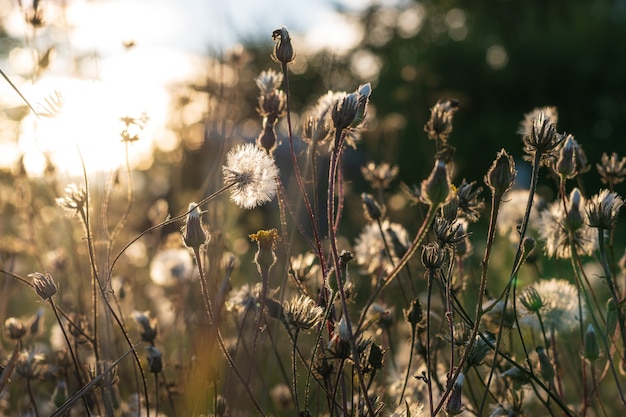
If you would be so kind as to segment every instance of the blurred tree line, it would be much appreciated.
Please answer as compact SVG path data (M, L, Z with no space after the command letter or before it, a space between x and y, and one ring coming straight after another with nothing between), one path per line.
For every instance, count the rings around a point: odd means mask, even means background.
M389 161L399 164L403 181L418 182L431 169L434 149L423 131L431 107L438 99L457 98L461 104L455 118L451 142L457 149L456 158L461 176L480 181L498 151L504 147L521 161L522 147L517 128L525 113L539 106L557 106L559 113L558 131L572 133L586 151L592 170L586 177L596 188L600 184L594 167L603 152L625 154L626 112L626 54L623 43L626 38L626 0L571 1L449 1L405 2L393 8L374 4L358 15L337 7L362 29L363 37L358 46L347 54L333 56L326 50L308 57L305 70L291 78L291 88L296 110L330 89L355 89L359 83L371 81L374 88L372 96L375 114L359 148L359 160ZM268 45L252 40L246 44L254 58L249 62L275 67L268 58ZM362 77L358 69L367 69L368 62L381 68L376 76Z

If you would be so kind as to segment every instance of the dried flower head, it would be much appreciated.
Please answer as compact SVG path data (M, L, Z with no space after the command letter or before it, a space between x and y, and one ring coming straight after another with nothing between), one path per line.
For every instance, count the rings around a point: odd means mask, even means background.
M554 335L554 332L568 332L578 328L580 320L584 321L586 309L582 309L583 313L583 317L579 317L578 293L576 287L565 280L555 278L548 280L542 280L533 286L542 301L542 304L538 311L540 313L543 324L547 332ZM536 314L531 314L529 310L526 315L519 320L520 324L528 326L535 330L540 332L541 328Z
M539 118L543 114L550 122L556 126L558 121L558 112L556 106L547 106L545 107L535 108L530 112L526 113L518 129L517 133L523 136L530 135L533 129L534 121Z
M390 187L392 181L396 178L399 172L399 169L397 165L391 166L388 162L383 162L377 165L373 162L368 162L365 166L361 167L362 174L366 181L368 181L373 189L378 190L384 190Z
M604 229L613 229L615 226L619 212L624 203L623 199L616 192L611 192L607 189L603 189L589 200L586 205L585 210L587 218L587 222L590 227Z
M27 331L26 327L23 322L24 321L14 317L10 317L5 320L4 324L4 328L6 333L9 337L9 338L14 340L18 340L25 336Z
M610 157L604 152L601 158L601 162L596 165L598 171L604 184L609 184L611 187L624 181L626 174L626 157L619 158L616 153L612 153Z
M421 260L424 267L428 270L436 270L440 268L443 264L446 258L446 253L441 249L440 245L436 242L431 242L423 247L421 256Z
M484 207L484 202L479 197L482 192L482 187L475 187L476 183L475 181L469 183L464 179L461 184L457 187L456 192L458 199L458 214L469 221L474 222L478 221L480 215L479 211Z
M66 209L78 212L82 212L87 201L87 193L84 187L80 187L75 184L69 184L65 189L65 196L56 199L56 203L60 206Z
M301 294L301 296L293 298L291 302L283 302L284 322L293 329L307 331L316 326L324 319L324 311L321 307L317 306L314 300L307 296Z
M255 78L256 85L257 85L262 95L271 94L273 91L278 89L282 83L283 79L283 75L281 72L277 72L271 69L267 69L269 70L262 71L257 78Z
M36 352L34 349L31 349L20 352L15 367L15 372L24 378L30 380L34 380L44 377L46 366L44 362L45 358L44 354Z
M278 174L278 169L275 164L274 159L268 154L252 144L246 144L239 146L228 153L227 157L226 164L222 169L224 177L224 181L227 186L231 186L231 200L237 205L242 208L251 209L272 200L276 193L276 185L275 180Z
M323 116L322 117L309 115L305 119L303 127L302 137L304 141L316 147L318 143L324 141L329 138L329 135L331 131L330 123L328 118Z
M431 108L431 115L429 120L424 127L425 132L427 132L430 140L439 140L446 142L452 130L452 119L454 114L458 108L458 101L454 99L444 101L440 100Z
M402 225L395 223L391 223L386 219L381 222L380 228L376 223L369 224L365 226L362 232L356 240L355 251L355 256L358 264L366 268L369 273L373 273L381 268L386 272L392 272L395 263L399 258L392 244L392 238L389 232L390 228L401 244L408 248L409 242L408 234ZM386 253L388 247L391 254ZM383 232L381 234L381 227Z
M571 258L571 246L575 248L578 255L591 255L596 246L596 237L589 226L583 221L583 209L585 206L585 200L581 195L577 188L572 190L568 199L567 212L564 210L562 201L556 201L550 204L548 208L541 213L539 230L540 238L544 243L545 252L551 257L566 259Z
M290 269L289 273L299 282L306 282L317 276L320 270L320 266L316 262L317 257L313 252L308 252L304 254L300 254L290 259Z
M528 126L525 126L522 139L524 144L524 151L532 158L538 152L540 152L541 158L541 163L546 166L550 165L551 161L555 158L556 150L564 139L563 135L558 134L556 130L556 122L550 113L546 111L541 110L537 113L536 111L531 112L530 122Z
M37 294L44 300L50 299L51 297L55 295L58 290L58 286L50 274L46 273L42 273L37 272L28 275L32 280L33 286Z
M253 288L249 284L245 284L241 287L232 291L229 298L226 302L226 310L238 313L245 313L249 311L256 311L259 297L261 292L261 283L257 283Z
M186 247L198 250L208 242L209 236L207 232L206 232L202 223L201 216L202 213L196 203L193 202L189 204L189 212L186 217L185 224L181 230L183 241Z
M273 31L272 38L275 42L274 51L273 49L272 57L275 61L283 64L287 64L291 62L295 59L295 54L291 43L291 39L287 28L283 26L283 27Z

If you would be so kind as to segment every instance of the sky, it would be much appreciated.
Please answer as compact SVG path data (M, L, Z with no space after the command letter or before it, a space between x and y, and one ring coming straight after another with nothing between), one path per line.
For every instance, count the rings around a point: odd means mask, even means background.
M124 149L119 140L120 117L148 115L149 119L143 132L144 141L133 144L131 162L136 166L149 163L150 155L155 143L164 150L177 146L166 129L169 100L168 89L174 84L192 80L202 75L207 52L222 52L245 40L255 40L271 43L271 33L282 26L289 28L295 48L314 49L329 47L336 54L358 42L360 34L354 31L346 19L334 11L334 4L353 11L360 10L375 0L316 0L300 1L278 0L74 0L42 2L46 19L56 24L45 26L34 38L14 0L0 0L0 17L7 32L16 38L25 40L24 45L12 49L6 57L0 57L0 65L39 112L48 99L62 97L63 111L55 118L36 118L32 113L22 122L20 138L17 143L0 140L0 165L10 166L21 154L30 173L42 173L45 153L70 175L80 174L79 151L91 171L114 170ZM44 74L35 80L32 76L33 64L49 46L56 46L56 52ZM20 99L3 81L0 85L0 106L10 107L20 105ZM132 41L137 46L127 49L124 44ZM22 2L27 8L31 3L27 0ZM386 4L395 0L377 0Z

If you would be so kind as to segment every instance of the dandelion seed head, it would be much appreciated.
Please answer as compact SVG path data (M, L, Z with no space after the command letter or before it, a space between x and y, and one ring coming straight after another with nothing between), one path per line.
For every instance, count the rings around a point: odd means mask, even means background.
M381 222L381 229L377 223L367 224L360 235L356 240L355 251L355 257L358 264L366 268L369 273L373 273L381 268L386 272L391 272L398 259L397 255L392 244L392 238L390 234L387 230L391 229L401 244L408 248L409 243L409 239L407 231L402 225L390 222L386 219ZM395 263L392 263L386 250L385 241L386 241ZM380 228L384 233L384 240Z
M503 200L498 214L497 223L497 229L499 234L503 236L508 236L511 242L515 243L519 242L520 235L517 229L521 223L526 209L526 205L530 191L518 189L520 190L510 190L503 196ZM540 209L544 204L543 199L535 194L534 194L532 207L528 224L528 230L531 234L535 234L539 231L540 213Z
M549 280L542 280L536 284L532 285L538 295L541 297L542 305L539 310L546 331L551 333L558 332L569 332L577 328L579 324L579 313L577 289L574 285L563 279L554 278ZM522 326L526 325L539 332L541 331L540 325L536 315L526 311L526 314L518 320ZM585 309L582 309L583 315L582 320L585 321Z
M585 204L584 198L578 194L572 192L568 204L569 213L566 214L561 201L555 201L548 206L548 209L541 212L539 223L539 231L540 239L544 244L544 250L549 257L555 257L558 259L569 259L571 256L571 246L573 245L578 255L591 255L597 246L596 237L591 228L582 221L582 209Z
M150 264L150 277L156 285L168 287L180 283L190 281L193 275L194 268L192 260L188 250L182 249L168 249L158 252Z
M226 185L234 184L231 188L231 200L238 206L245 209L251 209L263 204L272 200L276 193L276 185L275 180L279 171L276 166L273 158L253 144L247 144L239 146L228 153L225 164L222 169L224 177L224 181Z

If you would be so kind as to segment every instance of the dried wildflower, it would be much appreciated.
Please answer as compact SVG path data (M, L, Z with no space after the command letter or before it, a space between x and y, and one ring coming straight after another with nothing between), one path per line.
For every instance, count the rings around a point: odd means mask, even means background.
M441 216L437 216L432 226L433 231L438 244L443 248L450 247L454 247L461 242L467 236L462 229L463 224L459 221L450 222Z
M295 54L291 43L291 39L287 28L283 26L283 27L273 31L272 38L275 42L274 51L273 49L272 57L275 61L286 65L291 62L295 59Z
M595 329L592 324L589 324L586 331L584 338L584 350L583 354L584 358L591 362L597 360L600 356L600 350L596 336Z
M524 120L521 122L517 132L522 136L531 135L533 129L534 121L543 115L543 117L547 118L552 124L556 126L558 121L558 112L556 106L548 106L546 107L536 108L529 112L524 115Z
M316 326L324 319L324 311L321 307L317 306L314 300L307 296L301 294L301 296L293 298L291 302L283 302L284 322L292 328L300 330L307 331Z
M462 390L464 382L464 375L461 371L458 376L455 382L451 393L445 408L446 413L450 416L458 415L462 413L463 409L462 398Z
M323 141L329 138L329 134L331 130L329 119L327 117L311 116L307 116L303 126L302 139L306 142L315 146L316 147L318 143Z
M574 330L578 325L580 320L584 321L585 317L579 318L578 294L575 286L562 279L553 279L549 280L542 280L533 286L543 302L539 310L546 331L552 334L555 332L568 332ZM528 314L519 320L520 324L529 326L536 331L542 331L538 319L535 314ZM586 309L583 309L583 315L584 317Z
M496 338L494 334L490 332L485 332L477 336L471 350L468 355L466 362L466 371L472 367L476 367L482 364L483 361L487 354L491 351L492 347L496 345Z
M395 263L399 258L392 244L392 238L388 230L391 229L401 244L408 248L409 242L408 234L402 225L395 223L391 223L386 219L381 222L380 228L378 224L369 224L365 226L362 232L356 240L355 251L355 256L358 264L366 268L369 274L382 268L386 272L392 272ZM391 251L391 255L387 253L387 247ZM381 234L381 227L383 232Z
M596 164L597 169L601 177L602 182L612 187L624 181L626 174L626 157L619 158L616 153L612 153L610 157L605 153L603 153L600 163Z
M500 374L501 377L509 379L513 384L516 389L530 382L530 379L528 374L517 367L513 367L505 371Z
M428 178L422 182L421 189L421 195L425 203L437 207L447 202L451 196L452 188L445 162L441 160L437 160L431 173Z
M524 144L524 151L532 158L539 151L542 165L549 166L551 162L556 156L556 150L563 140L563 135L558 134L556 130L556 125L552 120L549 115L542 111L531 120L530 132L525 132L522 139Z
M423 247L422 252L421 258L423 266L428 270L436 270L440 268L443 264L446 258L446 253L441 249L440 245L436 242L431 242Z
M180 249L168 249L160 251L153 258L150 265L150 277L154 284L161 286L169 287L189 281L193 278L194 266L192 260L187 249L182 248Z
M519 236L518 228L521 223L524 216L529 195L529 190L509 190L503 197L503 204L501 204L497 220L497 230L500 235L508 235L511 242L515 243L519 242L520 234ZM541 197L534 193L532 207L528 223L528 230L532 233L538 233L541 215L540 208L544 206L545 204Z
M281 72L277 72L271 69L267 69L269 70L262 71L259 76L255 80L256 84L263 95L270 94L275 90L279 88L282 83L283 79L283 75Z
M244 144L230 151L227 156L226 164L222 169L224 177L224 181L227 186L231 186L231 200L237 205L242 208L251 209L272 200L276 193L276 185L275 180L278 174L278 170L272 157L261 150L253 144Z
M186 247L198 250L208 242L209 236L207 232L206 232L202 223L201 216L202 213L196 203L189 203L189 212L185 220L185 224L181 230L183 241Z
M157 319L151 317L149 311L141 312L135 311L131 314L136 323L140 326L141 330L140 336L142 340L153 345L157 334Z
M431 115L429 120L424 127L425 132L427 132L430 140L440 140L446 142L452 130L452 118L458 107L458 101L454 99L444 101L440 100L431 108Z
M365 166L361 167L362 174L365 180L369 182L372 188L376 190L384 190L388 188L399 173L399 169L397 165L392 166L388 163L384 162L377 165L373 162L368 162Z
M567 259L571 257L571 246L573 245L578 255L591 255L596 246L596 237L591 228L583 222L582 209L585 205L585 201L578 190L574 189L568 199L567 214L563 208L562 201L556 201L549 205L548 209L541 213L540 224L540 237L545 246L545 251L550 257L555 256L556 258Z
M349 127L350 127L357 117L358 105L358 96L355 92L350 94L345 94L334 103L331 115L334 126L336 130L340 131Z
M237 290L232 291L229 298L226 302L226 310L240 313L244 313L250 311L256 311L259 297L261 290L261 283L257 283L253 288L249 284L245 284Z
M384 215L385 210L384 207L381 207L372 195L366 193L362 193L361 196L364 214L367 220L371 222L381 219Z
M87 201L87 193L85 189L75 184L69 184L65 189L66 196L62 197L56 199L56 203L60 206L66 209L71 210L78 212L82 212Z
M613 229L615 226L619 212L624 203L623 199L616 192L611 192L607 189L603 189L597 194L592 197L587 203L585 209L587 219L587 223L590 227L602 229Z
M273 266L276 261L275 249L277 240L279 239L278 233L276 229L271 229L269 230L260 230L256 233L250 234L249 238L253 241L257 242L258 248L254 260L260 272L264 270L267 271Z
M317 258L315 254L311 252L306 252L308 253L298 255L294 257L291 257L290 264L290 269L289 273L299 282L305 282L317 276L317 275L320 270L320 266L315 263Z
M42 273L37 272L28 275L32 280L33 286L37 294L44 300L50 299L51 297L55 295L58 290L58 286L51 275L47 273Z
M534 313L541 311L545 304L541 296L537 290L534 286L530 286L522 292L519 297L519 300L521 303L529 312Z
M35 350L31 349L20 352L15 367L15 372L26 379L32 380L36 380L44 376L46 365L44 364L45 356L41 353L37 353Z
M148 370L152 373L156 374L161 372L163 368L163 359L161 351L152 345L146 347L148 355L147 357L148 361Z
M6 332L10 339L17 340L21 339L26 334L27 330L22 320L14 317L10 317L5 320L4 325L5 332Z
M482 187L475 187L476 183L475 181L468 183L464 179L460 185L456 189L456 194L458 198L458 211L461 216L472 222L477 222L480 216L479 212L484 206L484 202L479 197L482 192Z
M485 182L495 196L501 197L505 193L513 186L516 175L515 164L513 159L503 148L497 155L495 160L489 170L484 179Z

